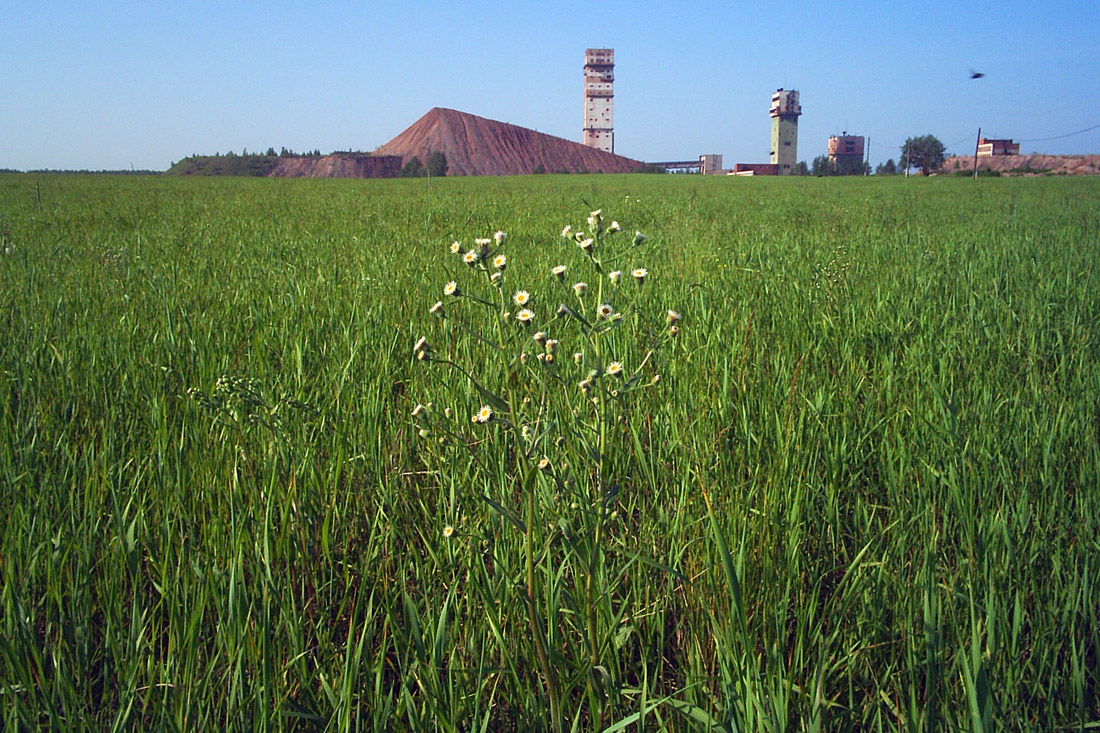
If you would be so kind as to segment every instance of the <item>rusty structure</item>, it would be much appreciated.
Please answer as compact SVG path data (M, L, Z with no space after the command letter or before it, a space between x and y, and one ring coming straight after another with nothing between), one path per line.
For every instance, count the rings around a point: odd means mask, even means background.
M610 153L614 153L613 106L614 59L614 50L606 48L590 48L585 51L584 81L584 111L583 144Z
M770 112L772 125L770 163L777 166L778 175L791 175L797 171L797 137L798 117L802 114L799 99L799 92L795 90L785 90L781 88L772 94Z

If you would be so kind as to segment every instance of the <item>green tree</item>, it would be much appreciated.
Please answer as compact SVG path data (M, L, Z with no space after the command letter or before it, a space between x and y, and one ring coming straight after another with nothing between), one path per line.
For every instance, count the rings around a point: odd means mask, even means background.
M938 169L943 163L945 159L945 148L942 142L933 135L928 134L922 136L909 138L901 148L901 167L903 171L914 167L919 168L925 176Z
M811 171L812 175L817 176L836 175L836 169L835 164L825 155L821 155L813 158Z
M892 158L887 160L884 164L880 163L875 170L875 175L892 175L897 173L897 166Z
M429 177L444 177L447 173L448 166L445 154L439 151L434 151L428 155L424 170Z
M863 159L839 156L833 165L835 169L835 175L864 175L869 172L869 165Z
M423 166L418 156L412 156L404 165L400 173L400 177L418 177L423 175Z

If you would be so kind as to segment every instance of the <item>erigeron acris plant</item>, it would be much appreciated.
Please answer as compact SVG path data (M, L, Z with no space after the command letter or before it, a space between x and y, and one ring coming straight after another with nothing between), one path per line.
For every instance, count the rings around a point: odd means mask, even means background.
M470 483L469 464L497 487L497 495L481 497L524 536L525 577L520 607L526 609L529 639L549 701L553 730L562 730L562 703L578 703L563 685L583 681L592 718L601 728L608 690L619 683L609 678L604 659L622 612L613 606L616 573L607 571L606 560L621 485L612 474L616 450L621 449L630 430L631 404L660 381L656 355L676 338L682 317L674 310L646 310L649 272L641 265L647 240L639 231L631 238L598 210L589 214L586 228L565 227L561 234L568 248L562 262L549 269L543 281L511 283L511 262L525 255L503 232L475 241L471 249L457 241L450 245L455 274L441 285L442 298L428 308L436 323L434 332L417 338L412 354L442 382L462 378L477 395L476 403L438 408L417 404L410 416L429 458L438 470L456 472L455 481ZM549 597L570 599L571 613L552 612L546 607L547 583L562 585L550 589ZM457 463L458 454L470 455L470 463ZM541 572L543 562L560 571Z

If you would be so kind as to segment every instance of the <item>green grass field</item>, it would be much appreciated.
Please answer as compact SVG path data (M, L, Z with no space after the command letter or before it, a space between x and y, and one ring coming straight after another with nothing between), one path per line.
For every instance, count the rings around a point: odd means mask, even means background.
M6 729L700 730L1082 730L1100 725L1100 179L733 179L690 176L537 176L517 178L356 181L0 175L0 716ZM508 264L499 287L448 250L501 230ZM560 233L566 224L583 231L593 208L625 230L599 237L596 260ZM513 294L528 290L534 324L518 325ZM561 343L555 360L531 334L538 329ZM666 311L682 316L672 337ZM622 316L601 320L603 302ZM470 420L485 405L494 420Z

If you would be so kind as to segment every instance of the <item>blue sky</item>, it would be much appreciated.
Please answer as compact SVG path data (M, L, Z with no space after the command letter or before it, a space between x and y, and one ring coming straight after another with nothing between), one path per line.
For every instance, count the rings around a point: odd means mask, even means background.
M315 2L64 2L9 0L0 4L0 168L164 168L192 153L290 148L296 150L375 149L438 105L580 141L584 49L611 46L616 52L615 109L616 152L641 160L670 160L720 152L726 164L768 161L770 94L779 87L800 90L803 109L798 144L800 160L825 153L828 136L844 131L869 137L872 164L894 157L907 136L932 133L957 153L972 152L976 133L1022 140L1023 153L1100 153L1100 130L1043 141L1100 124L1100 3L1094 0L800 3L728 2L656 3L595 2ZM968 79L972 68L986 73L984 80Z

